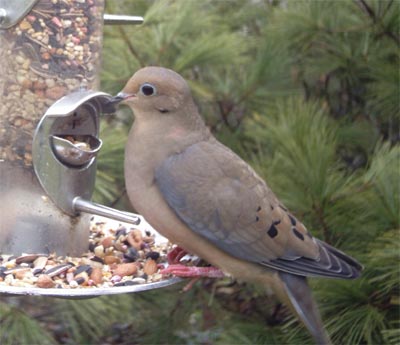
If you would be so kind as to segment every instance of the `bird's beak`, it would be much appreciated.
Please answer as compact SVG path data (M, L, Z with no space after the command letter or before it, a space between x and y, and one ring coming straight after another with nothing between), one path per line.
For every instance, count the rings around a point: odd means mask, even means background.
M118 104L129 98L135 97L137 95L133 94L128 94L123 92L119 92L116 96L111 97L105 105L104 109L102 110L106 113L113 113L116 111L117 107Z
M111 102L115 104L117 104L129 98L135 97L137 95L133 94L129 94L124 92L119 92L116 96L112 97L110 101Z
M122 91L112 98L118 103L118 102L122 102L130 98L136 97L136 94L132 93L127 93Z

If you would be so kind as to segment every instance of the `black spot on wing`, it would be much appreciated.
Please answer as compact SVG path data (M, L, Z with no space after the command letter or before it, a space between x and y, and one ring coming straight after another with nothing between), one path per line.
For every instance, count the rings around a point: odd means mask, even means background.
M272 238L276 237L278 235L278 231L277 228L276 228L274 223L272 224L271 225L268 231L267 230L268 235Z
M292 230L295 236L301 240L304 241L304 235L297 230L296 228L292 228Z
M296 220L292 215L288 214L290 220L292 225L295 226L296 224Z

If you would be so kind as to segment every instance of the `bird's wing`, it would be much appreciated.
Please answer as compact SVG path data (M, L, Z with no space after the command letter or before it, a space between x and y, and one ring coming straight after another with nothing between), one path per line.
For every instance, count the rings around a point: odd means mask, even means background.
M183 152L169 156L155 171L155 182L168 204L188 227L234 257L262 264L280 270L299 275L312 276L323 276L345 278L355 278L361 266L353 259L324 243L312 237L302 223L297 220L279 201L265 183L250 166L229 149L213 139L188 146Z

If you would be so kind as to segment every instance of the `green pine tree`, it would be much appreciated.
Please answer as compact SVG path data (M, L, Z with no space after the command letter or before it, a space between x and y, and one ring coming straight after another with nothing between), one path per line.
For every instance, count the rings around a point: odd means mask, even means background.
M145 16L145 25L105 27L102 79L102 89L113 94L119 91L134 71L146 65L160 65L174 69L188 79L196 101L208 125L217 137L253 165L279 197L307 226L312 233L359 259L366 266L362 277L355 281L310 279L328 331L336 344L400 344L399 285L400 186L399 37L400 2L388 0L293 1L191 0L107 0L108 13L126 13ZM17 304L10 299L0 303L0 340L2 344L31 343L203 344L311 344L312 340L302 326L268 291L228 279L219 281L204 280L187 293L179 293L181 285L157 291L81 301L68 301L33 298L23 299ZM123 182L123 148L132 119L127 109L121 109L115 118L103 123L101 135L104 145L99 160L95 200L128 209Z

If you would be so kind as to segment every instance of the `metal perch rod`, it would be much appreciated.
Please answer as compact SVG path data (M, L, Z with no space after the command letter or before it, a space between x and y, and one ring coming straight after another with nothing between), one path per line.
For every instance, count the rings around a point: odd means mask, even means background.
M110 218L115 220L129 223L137 225L141 222L141 216L136 214L117 210L103 205L97 204L87 200L85 200L80 197L76 197L73 201L73 205L74 209L78 212L82 212L89 213Z

